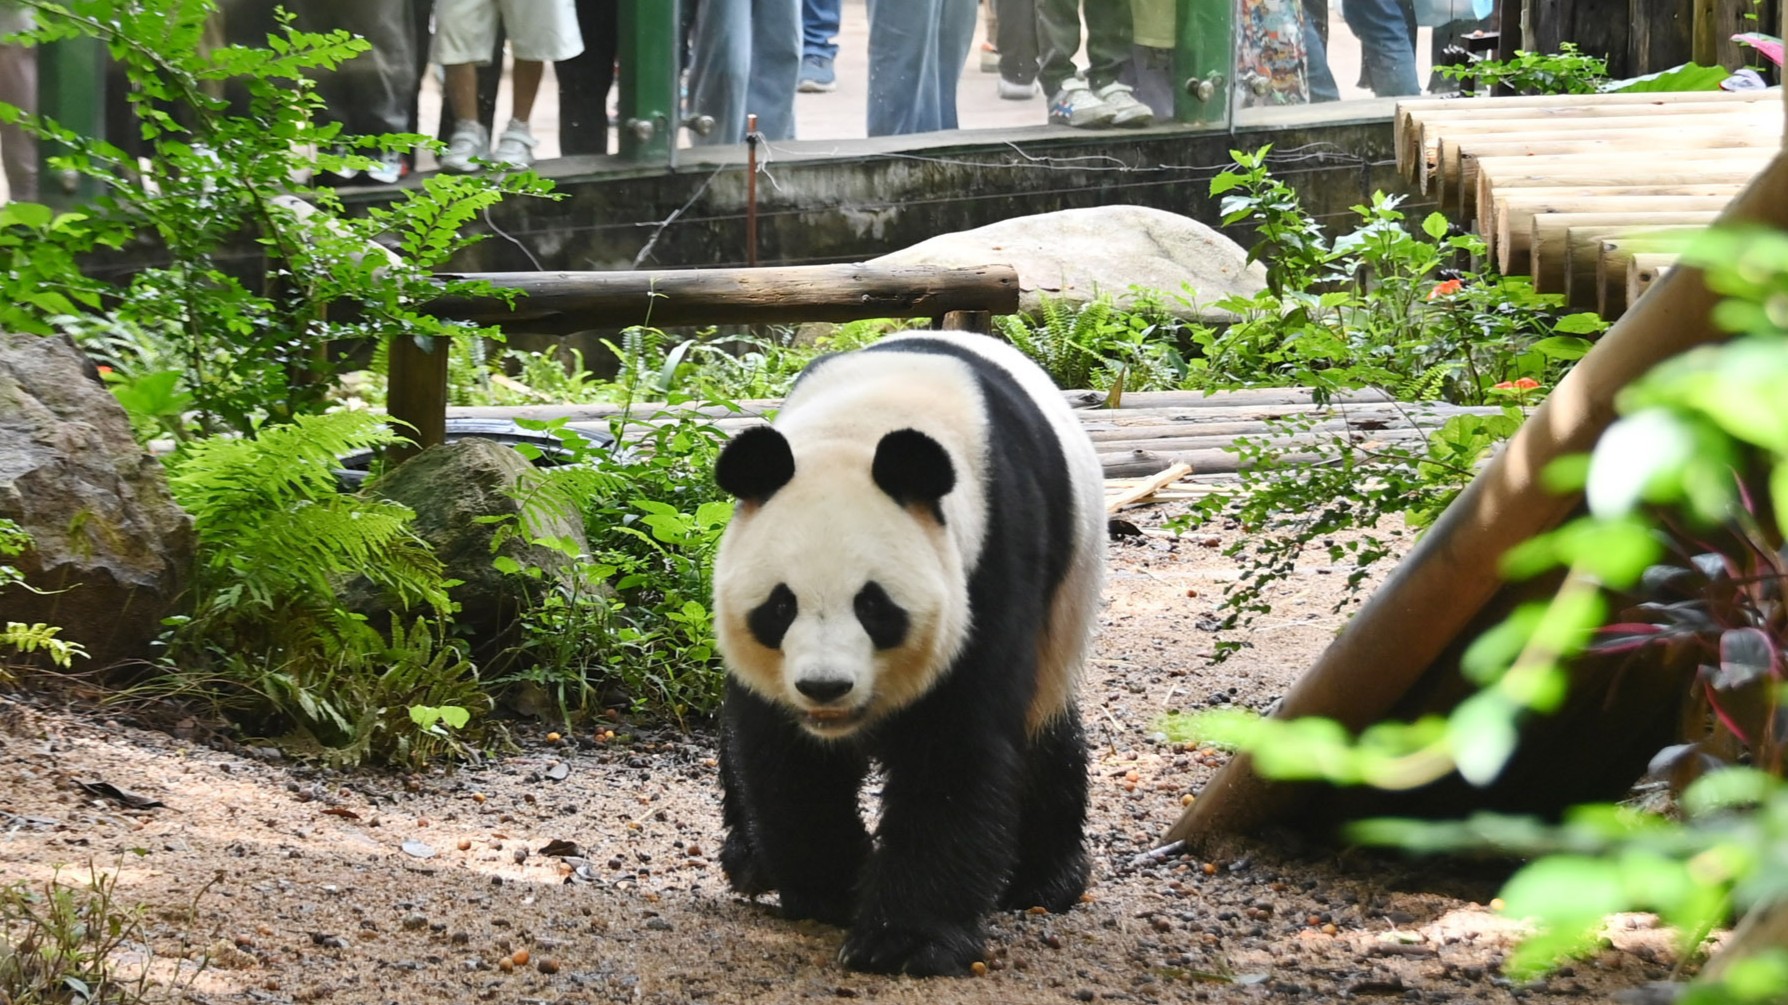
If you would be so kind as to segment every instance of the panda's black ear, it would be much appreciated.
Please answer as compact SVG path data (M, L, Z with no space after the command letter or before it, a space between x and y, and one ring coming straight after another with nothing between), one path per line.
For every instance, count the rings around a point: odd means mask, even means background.
M786 439L774 428L766 425L747 428L732 438L723 449L716 462L715 479L721 489L742 500L761 503L785 485L794 475L795 465L791 449Z
M954 488L956 475L951 459L941 444L925 434L910 428L887 433L879 442L872 466L872 478L882 490L903 506L915 503L927 504L937 513L937 502Z

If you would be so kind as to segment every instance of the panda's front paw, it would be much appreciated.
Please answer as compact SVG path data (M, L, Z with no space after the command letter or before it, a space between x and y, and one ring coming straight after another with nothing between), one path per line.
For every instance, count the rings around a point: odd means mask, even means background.
M911 927L884 922L872 924L859 923L849 934L838 957L847 968L868 972L920 976L961 975L984 956L984 941L978 925L939 925L928 927Z
M735 891L747 897L754 897L774 890L774 885L767 872L762 866L748 838L741 831L735 830L727 834L720 855L720 862L724 874Z
M780 890L781 914L787 920L816 920L839 927L849 927L854 913L854 903L849 895L837 895L788 889Z

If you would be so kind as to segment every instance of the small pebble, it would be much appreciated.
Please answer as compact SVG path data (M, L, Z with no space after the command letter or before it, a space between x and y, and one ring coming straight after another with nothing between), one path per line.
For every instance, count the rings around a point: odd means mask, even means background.
M537 969L540 973L550 975L559 972L560 966L556 959L549 957L543 957L536 964Z
M988 970L987 964L982 961L974 961L969 968L972 975L977 976L985 976Z
M524 966L530 961L530 952L525 948L515 949L510 958L516 966Z

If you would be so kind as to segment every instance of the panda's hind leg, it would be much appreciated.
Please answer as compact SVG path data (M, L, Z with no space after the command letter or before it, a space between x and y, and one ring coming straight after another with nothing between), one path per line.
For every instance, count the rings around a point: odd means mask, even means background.
M1021 793L1018 860L999 904L1006 909L1027 909L1038 905L1058 914L1078 903L1087 885L1090 869L1084 842L1084 828L1088 805L1088 753L1078 713L1072 706L1033 737L1025 760Z

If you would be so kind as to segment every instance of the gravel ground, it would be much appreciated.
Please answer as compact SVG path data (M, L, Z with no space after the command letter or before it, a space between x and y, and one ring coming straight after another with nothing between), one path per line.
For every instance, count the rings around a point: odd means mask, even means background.
M199 737L201 723L154 732L112 711L59 705L40 696L0 699L0 880L85 879L89 866L116 874L119 900L141 907L146 944L130 948L187 1002L779 1002L859 998L940 1005L974 1002L1383 1000L1534 1003L1609 999L1616 990L1667 977L1675 963L1670 934L1645 915L1613 918L1603 951L1532 985L1511 985L1497 970L1520 926L1488 909L1500 876L1493 870L1302 846L1289 837L1231 842L1210 858L1146 855L1225 756L1155 739L1163 712L1226 703L1264 709L1313 659L1341 622L1329 612L1342 578L1312 567L1275 593L1276 612L1248 636L1253 646L1221 667L1207 664L1213 637L1196 626L1233 572L1215 535L1176 541L1150 536L1115 543L1102 635L1081 701L1095 747L1090 841L1095 879L1085 903L1064 915L1000 914L991 919L986 974L958 979L885 978L846 972L834 962L842 932L813 922L791 923L729 892L714 859L721 837L714 736L618 722L553 743L542 725L516 724L521 752L480 767L410 777L329 772ZM136 809L79 787L98 780L165 805Z

